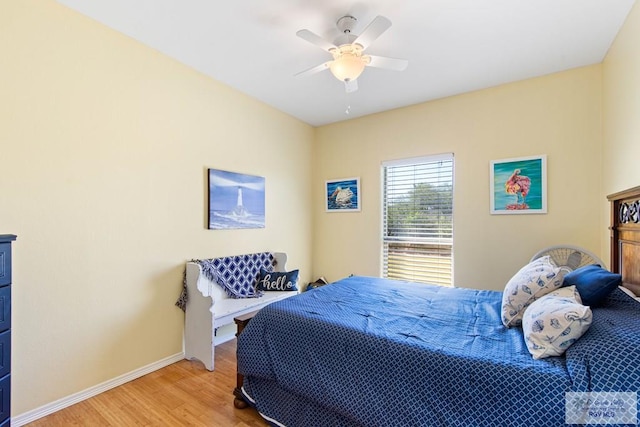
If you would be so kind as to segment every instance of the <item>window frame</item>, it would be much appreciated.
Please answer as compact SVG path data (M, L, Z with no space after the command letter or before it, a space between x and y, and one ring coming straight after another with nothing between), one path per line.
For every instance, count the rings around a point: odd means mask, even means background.
M389 244L404 242L407 251L422 246L416 253L434 250L441 256L444 248L448 248L449 255L442 260L447 259L450 266L447 271L448 277L440 277L435 281L408 278L404 277L390 277L401 279L452 287L454 286L454 205L455 183L455 157L453 153L440 154L414 157L386 161L382 161L380 169L381 173L380 185L381 191L381 223L381 252L380 277L388 278L389 255ZM387 168L392 167L412 166L417 165L441 162L444 161L451 162L451 180L446 183L451 185L451 209L450 238L419 238L389 239L388 233L387 214L388 209ZM428 272L438 274L429 268L416 269L410 267L405 270L404 276L415 276L414 272Z

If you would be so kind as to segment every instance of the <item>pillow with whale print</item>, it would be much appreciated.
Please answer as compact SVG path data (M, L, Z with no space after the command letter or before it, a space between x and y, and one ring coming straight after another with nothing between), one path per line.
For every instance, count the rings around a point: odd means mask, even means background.
M506 327L519 326L522 324L522 317L526 308L534 301L544 295L561 287L563 283L564 271L557 267L551 260L549 256L544 256L533 261L521 268L509 281L505 287L502 300L502 322Z
M266 291L298 291L297 286L299 270L295 270L288 272L269 272L261 268L256 287L257 290Z
M522 324L526 345L534 359L538 359L561 355L588 330L592 322L592 312L590 307L581 304L581 298L575 286L570 286L554 291L531 303L524 313Z

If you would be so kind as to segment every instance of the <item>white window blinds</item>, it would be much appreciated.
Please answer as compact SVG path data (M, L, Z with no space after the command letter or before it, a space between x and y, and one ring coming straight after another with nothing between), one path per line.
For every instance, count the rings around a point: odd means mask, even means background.
M454 163L453 154L442 155L387 162L382 163L383 190L382 205L383 249L383 277L449 286L453 285L452 275L453 265L453 171Z

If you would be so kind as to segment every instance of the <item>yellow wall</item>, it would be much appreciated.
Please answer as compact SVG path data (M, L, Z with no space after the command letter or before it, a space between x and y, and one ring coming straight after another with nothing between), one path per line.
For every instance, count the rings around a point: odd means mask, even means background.
M603 132L603 196L640 185L640 168L638 162L640 158L640 6L636 3L603 62L603 103L604 107ZM603 228L609 224L609 213L607 204L603 204L604 217ZM603 234L603 248L609 249L606 230Z
M551 245L567 243L579 245L600 253L601 148L601 65L596 65L427 103L319 128L314 149L314 199L321 202L314 204L314 276L323 274L332 281L349 274L379 275L381 250L380 167L381 161L451 152L455 154L454 227L454 273L456 286L502 290L508 279L540 249ZM548 182L548 215L489 215L489 160L535 155L547 154ZM362 208L360 213L324 213L322 187L326 179L361 176Z
M303 282L311 279L311 199L308 195L314 129L49 0L0 1L0 232L19 235L14 247L12 411L16 416L182 351L183 313L173 305L181 288L185 260L268 250L286 251L289 255L288 267L301 268ZM266 176L266 228L257 230L206 231L206 169L210 167ZM293 209L290 195L297 195Z

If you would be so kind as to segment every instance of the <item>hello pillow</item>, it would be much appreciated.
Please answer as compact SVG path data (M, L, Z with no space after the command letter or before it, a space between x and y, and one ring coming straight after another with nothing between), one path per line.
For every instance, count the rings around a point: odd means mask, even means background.
M262 291L298 291L297 285L298 281L299 270L295 270L288 272L269 272L261 268L256 287L256 289Z

